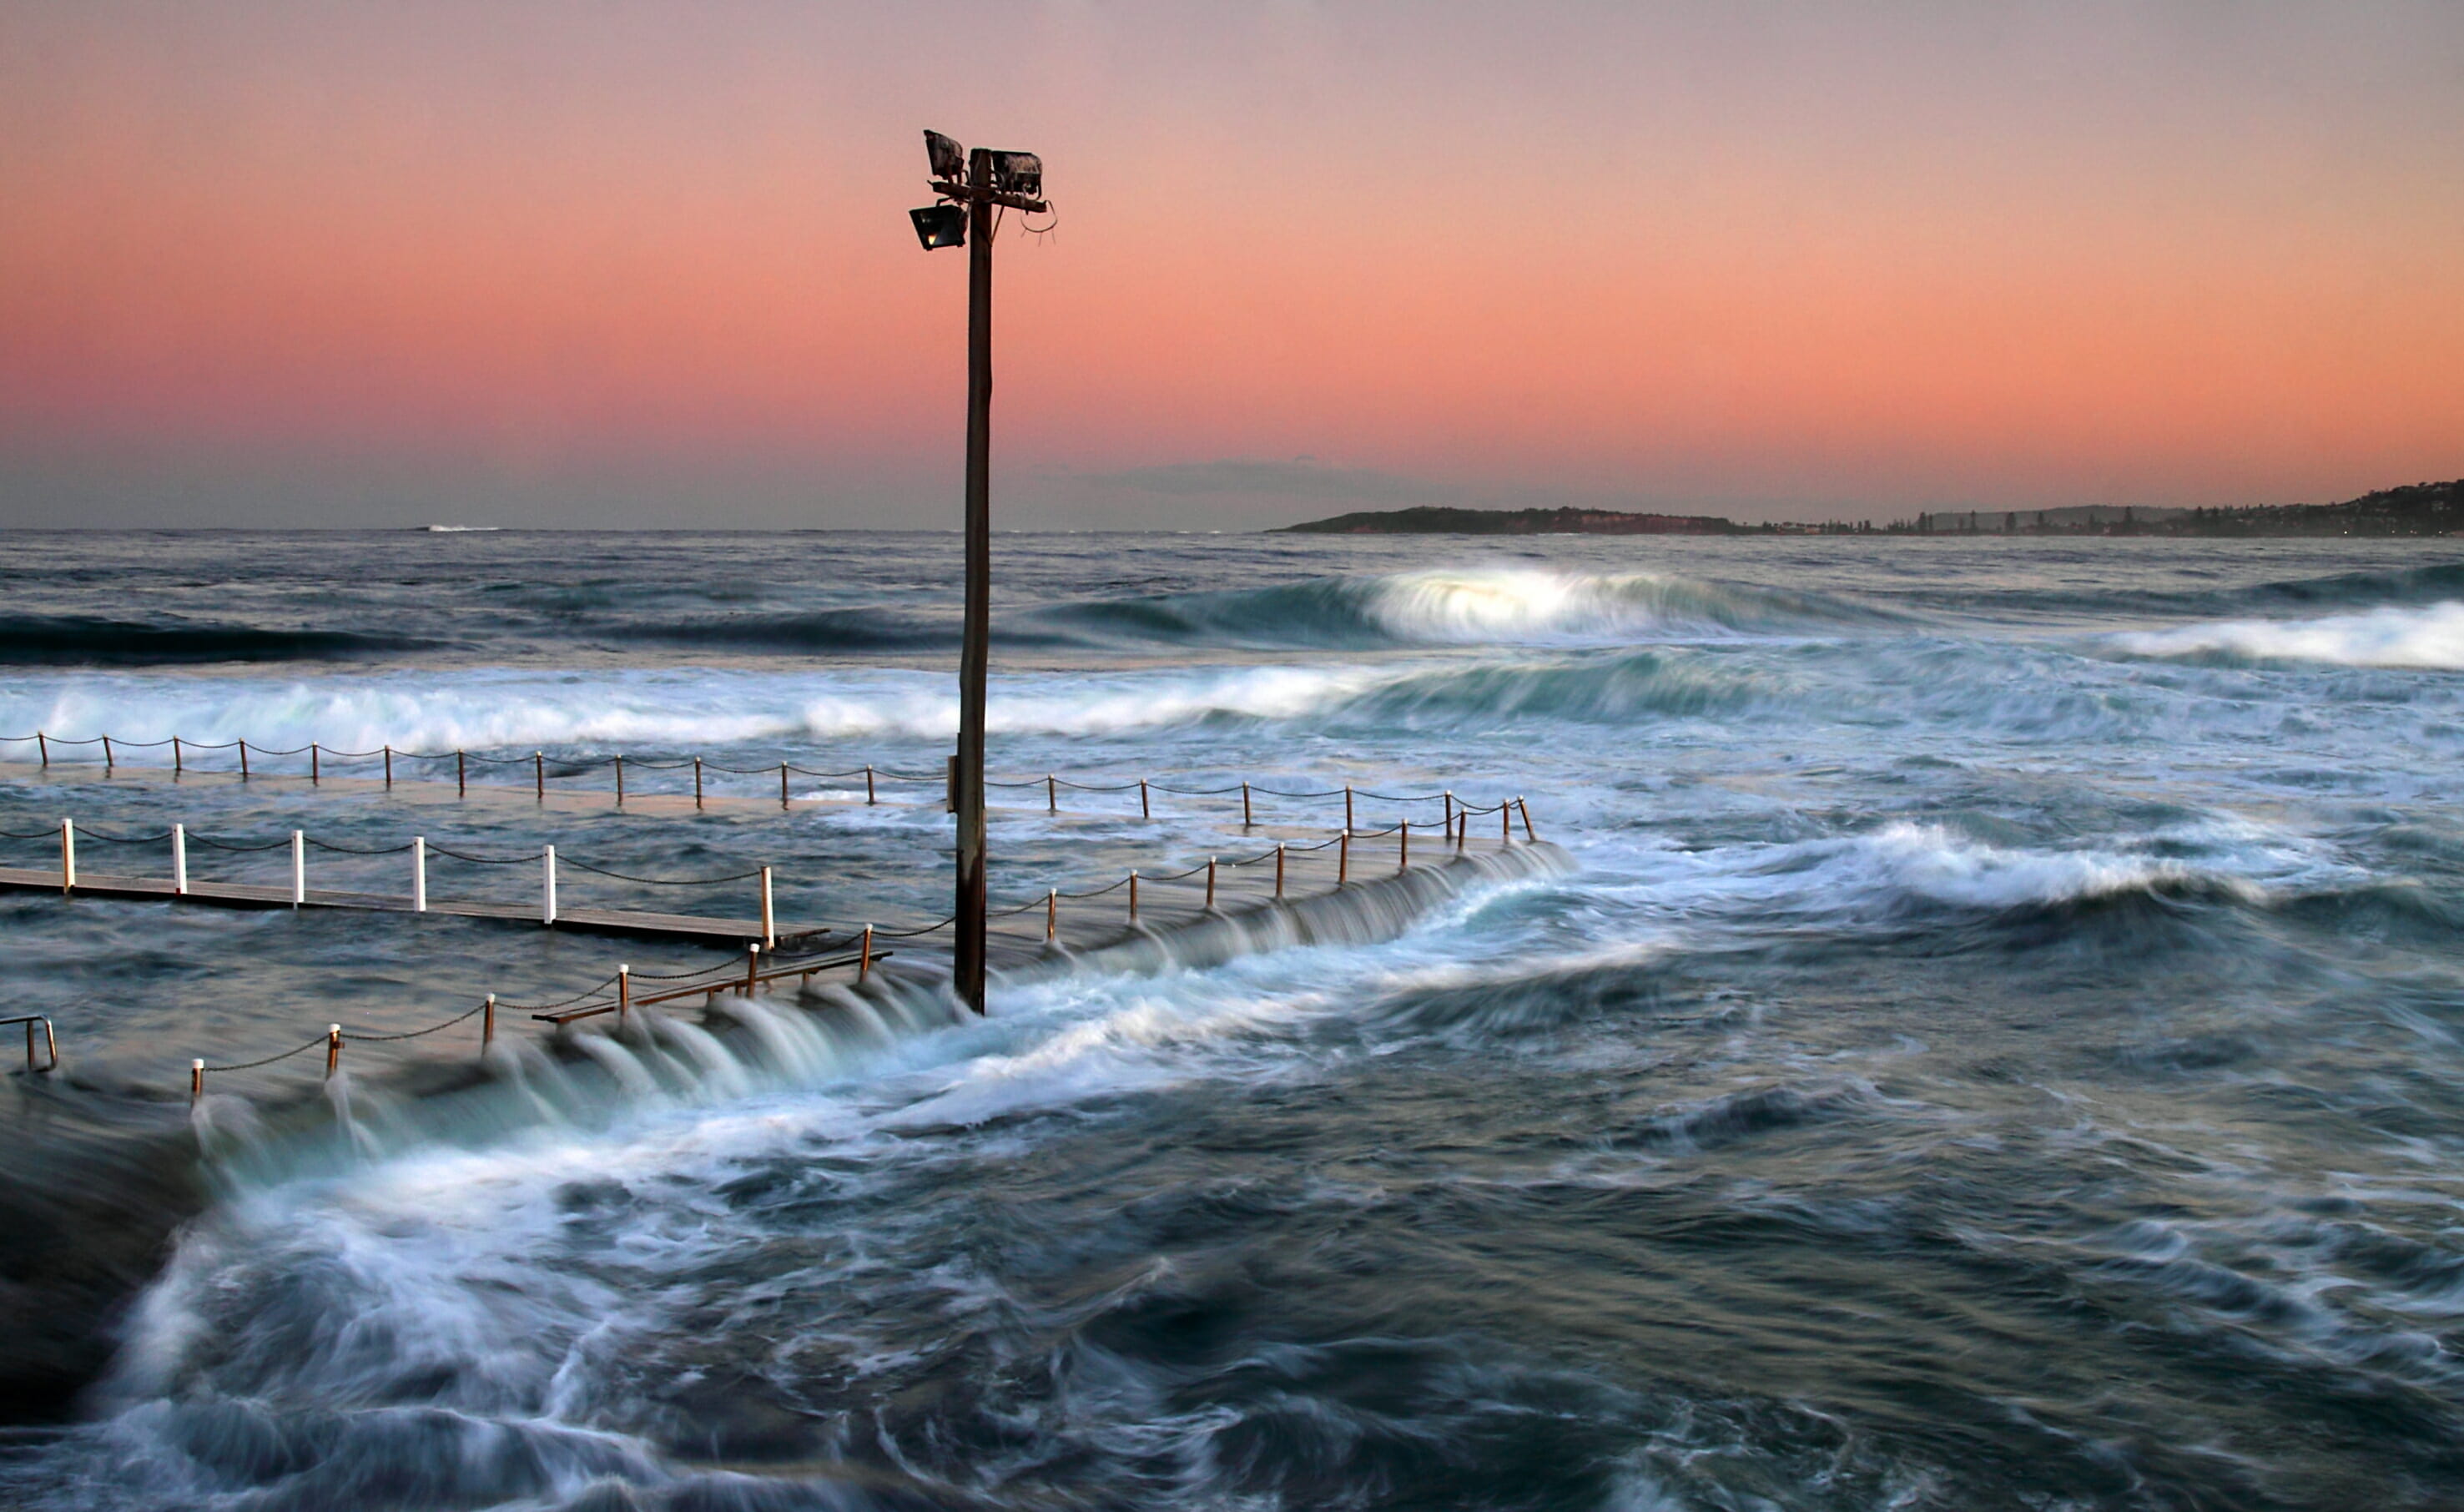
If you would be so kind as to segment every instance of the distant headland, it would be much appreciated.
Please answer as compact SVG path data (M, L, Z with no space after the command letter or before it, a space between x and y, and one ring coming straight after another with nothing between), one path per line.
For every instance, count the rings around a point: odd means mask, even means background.
M2464 479L2394 488L2332 504L2200 508L2081 506L2032 511L1931 512L1877 525L1873 520L1742 524L1723 517L1575 508L1496 510L1439 506L1353 513L1281 528L1281 533L1372 535L1430 534L1523 536L1550 534L1729 536L1788 535L2010 535L2205 537L2440 537L2464 535Z

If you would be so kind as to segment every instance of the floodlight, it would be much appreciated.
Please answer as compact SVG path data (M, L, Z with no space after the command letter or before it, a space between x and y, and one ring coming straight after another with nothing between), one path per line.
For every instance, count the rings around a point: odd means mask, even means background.
M966 151L959 143L945 135L928 129L924 133L933 177L957 181L966 176Z
M911 217L922 246L927 251L949 247L965 247L968 212L962 205L943 204L911 210Z
M996 150L992 152L992 186L995 189L1033 198L1041 198L1042 165L1040 156L1031 152Z

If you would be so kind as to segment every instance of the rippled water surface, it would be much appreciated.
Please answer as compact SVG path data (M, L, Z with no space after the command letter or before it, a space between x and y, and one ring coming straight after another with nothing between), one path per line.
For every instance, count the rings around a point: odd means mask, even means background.
M362 1048L333 1084L313 1056L226 1077L192 1113L186 1065L275 1053L338 1020L363 1037L426 1026L490 990L554 996L612 968L613 942L467 921L0 895L8 1001L58 1022L63 1072L8 1079L16 1160L7 1177L0 1500L54 1507L790 1507L2425 1508L2464 1505L2464 552L2453 543L1001 537L992 729L996 776L1525 797L1573 869L1493 878L1430 902L1400 931L1197 965L1008 979L977 1022L925 995L767 999L550 1054L525 1021L482 1063L468 1030ZM956 540L923 536L17 536L0 567L0 733L501 756L468 799L409 756L391 794L354 757L311 788L273 756L242 786L231 752L128 751L1 749L0 865L53 866L63 814L89 832L82 866L157 871L168 824L240 846L309 833L374 853L417 835L473 853L559 851L633 874L709 874L767 859L797 917L931 919L945 906L947 817L915 787L868 808L851 778L803 778L782 815L774 778L717 776L703 813L677 804L692 754L717 765L932 771L954 724ZM997 901L1247 844L1226 801L1012 791L991 829ZM621 750L663 807L536 802L528 756L578 792ZM320 885L398 887L397 859L319 851ZM208 874L273 881L278 852L197 850ZM639 970L689 971L717 953L635 942ZM1276 834L1340 822L1322 800L1277 800Z

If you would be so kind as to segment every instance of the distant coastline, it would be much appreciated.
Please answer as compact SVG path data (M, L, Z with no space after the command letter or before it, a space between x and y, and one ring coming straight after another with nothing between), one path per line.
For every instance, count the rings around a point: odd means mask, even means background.
M1570 508L1502 510L1439 507L1353 513L1280 528L1277 533L1368 535L1682 535L1688 536L1837 535L1940 536L1945 535L2128 536L2232 537L2464 537L2464 479L2387 489L2333 504L2201 508L2082 506L2033 511L1930 512L1903 520L1746 524L1716 516Z

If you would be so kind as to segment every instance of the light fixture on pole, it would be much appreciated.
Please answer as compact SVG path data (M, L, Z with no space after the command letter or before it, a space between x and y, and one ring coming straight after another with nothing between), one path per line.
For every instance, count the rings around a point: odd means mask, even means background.
M951 763L950 802L957 821L953 991L975 1012L984 1012L986 893L983 758L989 617L989 408L991 393L991 258L997 208L1043 213L1041 159L1033 153L963 148L952 138L927 130L925 138L936 204L910 213L924 250L964 246L970 250L969 388L965 501L965 588L957 747Z

